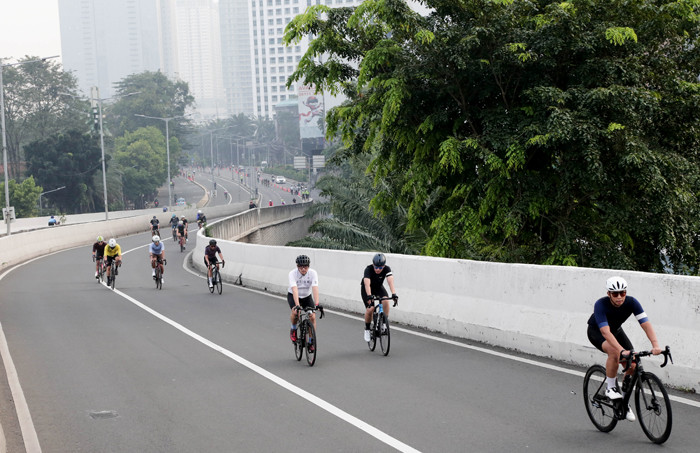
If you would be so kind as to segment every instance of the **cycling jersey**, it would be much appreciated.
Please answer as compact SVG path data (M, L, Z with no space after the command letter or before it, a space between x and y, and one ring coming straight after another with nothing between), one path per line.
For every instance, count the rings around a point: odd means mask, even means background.
M184 223L183 225L178 224L177 226L178 232L181 234L179 235L184 235L185 233L185 227Z
M118 244L113 248L108 245L105 247L104 252L104 256L108 257L112 257L121 256L121 248L119 244Z
M373 294L378 291L383 287L383 284L386 277L393 275L390 267L385 265L381 272L376 273L373 265L369 265L365 268L363 278L361 282L361 286L364 287L364 278L368 278L370 281L370 288Z
M633 313L640 325L649 320L639 301L635 298L631 296L627 296L620 307L616 307L611 303L610 298L606 296L597 300L594 306L594 312L588 320L588 325L600 328L608 326L612 332L617 331L627 319Z
M205 247L205 249L204 254L209 258L210 262L216 262L216 255L217 253L221 253L221 250L218 245L212 247L212 246L209 245Z
M171 218L169 223L173 229L178 225L179 221L177 218Z
M101 243L96 241L93 245L93 252L97 258L102 258L104 254L104 250L107 245L106 241Z
M292 287L298 287L298 297L301 299L311 295L311 288L314 286L318 287L318 277L317 272L313 269L309 268L305 276L301 274L298 269L295 269L290 272L288 280L289 282L288 293L293 293Z
M149 253L154 255L158 255L162 254L164 250L164 246L163 242L159 242L158 246L154 243L151 243L149 247Z

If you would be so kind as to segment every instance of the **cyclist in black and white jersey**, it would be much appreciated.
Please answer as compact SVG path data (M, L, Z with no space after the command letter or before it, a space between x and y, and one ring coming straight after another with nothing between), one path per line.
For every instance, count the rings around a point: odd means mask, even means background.
M306 255L299 255L296 259L296 263L297 267L290 272L288 280L289 282L287 298L288 303L291 310L290 319L291 325L290 336L291 342L296 342L298 316L295 307L299 306L304 307L311 307L318 306L319 300L318 275L316 271L310 268L310 258ZM315 330L316 326L316 320L315 313L311 312L309 316Z
M617 382L620 354L627 355L634 347L622 328L622 324L633 314L636 318L652 345L652 354L657 355L662 352L653 327L639 301L635 298L627 295L627 281L621 277L611 277L606 281L607 296L597 300L594 305L594 312L589 319L587 334L590 342L598 349L608 355L606 363L606 396L612 400L623 398ZM626 419L630 421L637 420L633 412L628 408ZM634 363L628 370L626 375L631 375L634 370Z
M370 324L372 319L373 309L372 295L385 297L388 295L383 285L385 280L388 284L391 291L394 302L394 308L398 303L398 297L394 285L394 278L390 267L386 265L386 259L385 255L381 253L377 253L373 258L373 264L369 265L365 268L363 278L361 282L361 296L365 306L365 320L364 341L370 342ZM388 320L389 314L389 309L388 300L382 301L384 312Z

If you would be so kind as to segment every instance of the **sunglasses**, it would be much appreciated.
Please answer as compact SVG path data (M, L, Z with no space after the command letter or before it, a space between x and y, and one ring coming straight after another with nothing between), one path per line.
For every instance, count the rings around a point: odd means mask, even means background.
M298 268L307 268L310 266L308 265L297 265Z
M374 269L380 270L384 268L386 266L376 266L375 264Z
M626 291L611 291L610 293L612 297L615 297L626 296Z

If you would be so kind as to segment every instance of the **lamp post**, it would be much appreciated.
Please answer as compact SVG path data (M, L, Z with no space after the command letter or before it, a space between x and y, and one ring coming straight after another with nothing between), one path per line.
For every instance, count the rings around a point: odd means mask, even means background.
M39 209L40 217L42 214L42 204L41 197L46 194L49 193L57 191L65 188L65 186L63 186L61 187L40 193L39 198Z
M103 193L105 209L105 220L109 220L108 209L108 199L106 177L105 148L104 145L103 119L102 108L102 102L111 99L125 97L137 94L140 94L140 92L129 93L124 95L105 98L99 98L99 88L95 86L91 90L91 97L90 99L91 103L96 103L98 107L99 125L100 138L101 156L102 175L103 183ZM69 93L57 93L59 94L68 96L79 99L84 99Z
M4 185L6 210L7 236L11 236L11 224L9 190L9 181L7 159L6 127L5 122L4 90L2 74L4 67L14 66L36 62L45 61L59 56L46 57L37 60L23 61L15 63L3 64L0 63L0 126L2 130L3 169L4 171Z
M169 130L168 125L170 120L187 117L189 115L184 115L172 117L165 118L149 116L138 114L134 115L138 117L161 120L165 122L166 132L166 142L167 164L167 171L168 199L168 207L169 211L172 211L171 202L172 204L171 181L170 154L169 151Z

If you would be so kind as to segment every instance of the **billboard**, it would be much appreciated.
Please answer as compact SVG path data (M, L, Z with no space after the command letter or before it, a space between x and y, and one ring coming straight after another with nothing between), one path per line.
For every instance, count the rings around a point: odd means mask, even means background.
M324 107L322 94L315 94L315 86L302 86L298 86L299 117L300 139L311 138L316 138L323 137L324 133L322 123L324 119Z

